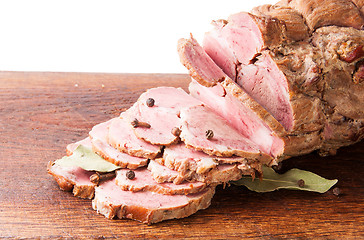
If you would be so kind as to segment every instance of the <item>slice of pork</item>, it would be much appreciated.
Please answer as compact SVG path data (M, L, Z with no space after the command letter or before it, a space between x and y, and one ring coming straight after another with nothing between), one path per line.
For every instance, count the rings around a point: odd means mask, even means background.
M153 145L142 140L136 137L136 136L129 121L126 119L124 117L126 113L122 113L120 117L113 119L109 126L108 137L108 143L115 148L122 152L124 152L132 156L143 158L147 158L154 159L159 155L161 151L161 147L157 145Z
M230 157L235 155L249 159L256 159L264 163L269 164L272 159L267 155L261 152L258 146L240 133L234 128L223 118L216 114L210 109L204 106L196 106L181 110L180 114L182 123L180 137L188 147L192 148L198 151L202 151L208 154L223 157ZM210 138L208 132L212 133Z
M95 197L92 202L93 209L107 218L111 219L115 217L121 219L126 218L136 220L145 223L150 224L170 219L187 217L202 209L205 209L210 206L212 197L213 197L215 191L215 187L210 187L198 193L186 195L167 195L146 191L133 192L121 190L114 180L113 180L102 183L95 190Z
M238 163L242 165L246 165L249 170L243 173L245 175L249 175L254 174L254 171L260 169L260 167L255 168L250 166L254 166L256 165L255 161L254 163L250 162L244 158L240 157L234 157L226 158L215 156L211 156L204 153L200 151L196 151L192 149L187 148L184 144L179 144L164 148L162 162L161 159L156 159L157 162L161 164L182 174L190 174L195 173L200 174L204 174L210 171L215 168L220 164L224 164L226 163L231 164Z
M123 168L135 169L139 167L146 166L148 163L148 159L144 158L136 157L130 155L122 152L111 146L108 142L108 137L109 127L111 123L115 119L112 119L106 122L101 123L93 127L89 134L91 139L92 147L93 151L98 154L106 160L114 164Z
M179 127L180 125L179 113L181 109L201 104L201 102L189 95L181 88L165 87L157 87L149 90L142 94L132 108L128 110L127 119L131 122L135 121L147 123L151 126L149 127L139 127L137 126L133 129L137 137L145 141L155 145L160 145L167 146L179 142L179 138L177 134L173 135L172 130Z
M131 191L135 192L140 191L148 191L155 192L160 194L175 195L173 194L185 195L202 191L207 185L201 182L184 182L177 185L173 183L157 183L152 176L151 172L147 168L138 169L133 171L135 175L135 177L131 179L127 177L130 170L126 169L121 169L116 172L116 176L115 180L117 185L121 187L122 190L127 191Z
M72 191L74 196L91 199L94 197L94 189L95 185L90 182L90 176L96 172L91 171L87 171L79 167L66 167L57 165L54 161L49 161L47 168L47 172L52 175L61 189L65 191Z
M254 176L255 172L255 169L251 169L251 167L244 164L238 165L240 164L221 164L217 166L209 171L203 174L199 174L192 171L180 172L171 169L163 165L163 160L159 159L154 160L156 161L151 161L148 166L148 170L150 170L152 175L156 182L161 183L168 182L172 182L175 184L180 184L186 181L194 181L203 182L207 184L217 184L226 183L232 181L239 180L243 174L246 175L246 174Z
M191 83L189 89L192 95L199 99L221 116L244 135L257 144L262 151L276 158L282 159L307 153L320 148L322 139L320 135L323 127L323 117L322 104L319 98L315 96L310 97L305 94L299 93L292 95L291 101L294 110L294 131L287 132L272 114L271 114L250 96L239 86L228 77L225 77L224 81L213 87L205 87L193 81ZM305 49L307 42L293 47L289 54L285 52L285 56L289 56L294 59L285 60L283 63L300 64L301 73L297 74L297 67L291 72L287 72L294 67L286 68L281 68L286 69L285 73L292 77L298 82L308 82L318 76L311 71L307 72L307 68L313 70L316 65L312 63L312 52L301 50L295 52L292 50L298 48ZM197 65L198 61L192 61L189 65ZM182 54L181 59L185 59ZM255 78L252 73L252 79ZM205 66L198 66L202 68Z
M206 87L194 81L203 78L214 78L212 74L203 76L195 77L198 73L193 71L196 69L214 68L219 69L219 67L212 61L208 64L201 64L201 61L198 61L198 56L204 56L204 58L209 58L205 51L199 46L195 39L191 38L191 39L178 42L181 44L194 43L190 45L197 46L188 50L194 53L198 52L195 58L187 59L185 53L187 52L179 52L181 62L186 66L192 66L189 68L190 74L194 78L190 84L189 89L191 95L200 100L209 107L217 114L224 118L237 130L246 137L257 144L262 151L274 157L280 156L284 150L284 142L272 131L277 129L284 130L280 124L271 117L272 121L269 127L265 121L270 115L258 104L253 100L243 91L237 86L232 86L234 83L228 76L224 75L224 79L221 84L217 82L214 87ZM243 97L253 103L256 103L253 111L249 106L245 106L241 99L237 99L236 95ZM257 108L262 114L257 116L255 112ZM229 88L226 90L222 84Z
M208 56L203 54L203 49L191 35L191 40L189 41L185 39L180 39L178 43L178 52L180 56L183 56L183 58L180 58L181 62L186 68L190 70L190 73L192 77L205 86L210 87L216 85L217 82L223 81L225 74L220 68L214 67L213 60ZM196 61L199 63L191 65L190 63ZM199 67L203 65L205 67Z

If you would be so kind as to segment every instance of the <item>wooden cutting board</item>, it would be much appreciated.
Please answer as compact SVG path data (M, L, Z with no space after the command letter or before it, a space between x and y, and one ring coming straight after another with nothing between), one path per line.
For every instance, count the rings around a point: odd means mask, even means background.
M243 187L218 187L210 208L200 211L188 218L167 221L150 226L130 220L109 220L98 214L91 208L91 201L73 197L71 193L61 191L51 176L46 173L46 166L48 161L60 158L65 154L65 146L69 143L85 138L93 125L117 116L134 103L142 92L149 88L161 86L187 87L189 80L188 75L160 74L113 74L55 73L0 72L0 238L120 238L124 239L139 238L149 238L153 239L166 238L217 239L243 238L278 239L286 238L315 239L353 239L364 238L364 142L340 150L336 156L322 158L315 154L287 160L284 165L285 170L294 167L314 172L326 178L339 180L338 186L344 194L336 196L330 191L324 194L284 190L261 194L252 192Z

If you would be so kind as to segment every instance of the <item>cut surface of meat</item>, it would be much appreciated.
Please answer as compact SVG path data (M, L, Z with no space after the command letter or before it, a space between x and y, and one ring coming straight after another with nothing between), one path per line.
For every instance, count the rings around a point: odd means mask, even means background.
M209 61L208 63L196 62L197 57L190 59L185 59L184 66L189 65L192 67L188 68L191 72L195 69L201 68L201 63L212 68L215 64L227 75L234 80L236 77L236 66L238 63L233 50L231 49L229 44L226 40L222 35L222 29L225 25L227 21L213 21L214 29L210 30L211 31L205 33L203 40L203 49L214 62ZM208 78L216 79L214 78L223 79L221 73L217 70L211 73L213 74L214 72L219 74L216 76L200 76L197 78L195 75L191 76L195 79L198 79L202 80L198 82L205 86L207 85L202 82L208 82ZM186 48L185 51L186 53L193 50L199 52L198 56L204 56L205 54L200 47L196 40L191 46L191 49ZM190 40L180 40L178 45L187 44ZM180 56L184 54L183 52L179 52ZM182 46L179 47L182 48Z
M224 163L232 164L237 163L247 165L247 169L250 170L242 173L245 175L249 175L254 173L254 168L250 167L250 163L244 158L240 157L233 157L227 158L215 156L211 156L204 153L200 151L196 151L192 149L187 148L184 144L178 144L165 148L163 154L163 162L160 161L160 159L156 159L156 161L169 168L177 171L181 174L186 175L193 174L189 172L200 174L204 174L210 171L215 168L220 164L226 164Z
M135 192L140 191L150 191L162 194L172 195L177 194L181 194L185 195L202 191L207 185L201 182L184 182L177 185L173 183L165 182L167 183L157 183L152 176L151 172L146 168L134 170L135 177L131 179L127 178L127 174L130 170L125 169L121 169L116 172L116 176L115 180L117 185L121 187L122 190Z
M225 119L236 129L243 135L248 138L253 142L257 144L262 151L274 157L280 156L284 150L284 143L282 139L277 136L265 122L266 118L259 118L254 111L245 105L243 100L232 94L228 91L220 84L213 87L207 88L192 80L189 86L190 93L208 106L217 114ZM224 83L229 83L235 86L228 86L232 91L234 93L238 94L243 97L248 101L254 102L243 91L239 92L239 87L233 82L225 79ZM277 123L274 125L281 129L281 124ZM270 115L261 108L259 110L264 112L265 115Z
M124 118L125 113L122 113L120 117L113 119L109 126L108 137L108 143L115 148L122 152L124 152L132 156L143 158L148 158L152 159L156 158L161 151L161 146L153 145L142 140L136 137L131 125L128 120Z
M191 179L191 175L184 175L163 165L163 159L157 158L159 159L153 160L152 159L148 165L148 169L151 173L153 178L157 183L172 182L175 184L180 184L185 181Z
M198 174L192 171L187 171L184 173L173 170L163 165L163 159L157 159L149 163L148 168L151 172L154 179L159 183L168 182L172 182L175 184L180 184L185 181L194 181L203 182L207 184L219 184L237 180L241 178L243 174L246 175L255 175L255 170L248 165L244 164L239 168L240 164L222 164L218 165L214 168L207 172L203 174Z
M213 112L209 108L202 106L196 106L190 108L181 110L180 116L182 121L181 134L180 136L187 146L199 151L202 151L210 155L214 155L224 157L230 157L234 155L250 159L257 159L263 162L270 162L271 158L267 155L262 153L256 145L237 131L235 128L231 127L227 121ZM209 136L208 132L212 134Z
M206 87L199 84L193 79L188 87L191 95L203 102L213 110L217 114L224 118L236 129L243 135L258 145L262 151L274 157L276 157L282 154L284 149L284 143L273 131L265 122L266 118L265 116L258 117L255 112L248 107L244 105L242 101L234 95L239 94L240 96L244 95L247 100L255 103L238 85L234 86L230 86L236 84L228 77L226 75L224 80L221 84L217 83L214 87ZM195 66L201 63L192 58L188 65ZM269 115L259 104L255 104L260 108L259 110L265 115ZM273 129L281 128L281 125L273 120L274 124ZM230 92L224 89L228 82ZM206 55L206 53L201 52L200 55ZM210 64L217 67L215 63ZM181 59L185 57L180 55ZM187 61L186 59L181 61ZM188 42L189 40L184 41Z
M287 80L285 76L278 68L267 51L263 51L255 64L245 65L241 65L237 79L237 83L255 100L269 112L288 130L292 130L293 126L293 111L290 102L290 96L289 96Z
M151 127L139 127L137 126L133 129L137 137L152 144L167 146L179 142L179 137L172 133L172 129L179 128L180 124L179 113L182 108L184 108L201 104L201 102L189 95L181 88L165 87L159 87L150 89L141 95L135 105L129 110L127 115L129 121L138 120L136 121L148 123ZM148 104L149 99L153 99L153 105Z
M111 219L116 217L120 219L126 218L136 220L145 223L150 224L170 219L187 217L202 209L205 209L210 206L212 197L213 197L215 191L215 187L210 187L196 194L182 195L166 195L145 191L134 192L121 190L119 186L112 180L103 183L95 189L95 197L92 202L93 209L107 218Z
M203 47L206 52L213 60L231 79L236 80L236 67L240 64L246 65L252 62L258 53L262 50L268 47L274 47L280 45L285 39L285 25L275 18L254 15L246 12L242 12L230 15L227 21L223 21L215 22L215 28L206 34L203 43ZM200 82L203 86L208 86L203 84Z
M178 45L178 51L180 56L183 56L183 58L180 58L181 62L193 75L192 77L198 81L205 86L214 86L218 82L222 81L224 77L224 72L220 68L216 67L212 64L213 60L208 56L204 54L204 50L191 35L191 39L192 40L188 41L184 39L180 39ZM191 65L189 63L197 60L199 64Z
M163 159L164 163L163 165L167 167L177 171L185 175L188 171L193 171L199 174L209 171L217 166L218 162L214 158L214 156L210 156L202 152L197 151L187 148L184 143L175 145L165 148L163 154Z
M55 163L51 161L48 164L47 168L47 172L52 175L61 189L65 191L72 191L74 195L81 198L85 198L92 199L94 196L94 189L95 185L90 182L90 176L96 172L91 171L87 171L79 167L68 167L60 166Z
M111 123L114 119L105 122L97 125L93 127L89 134L91 140L93 152L94 151L106 160L114 164L123 168L135 169L139 167L146 166L148 163L148 159L144 158L136 157L130 155L122 152L113 147L108 143L108 139L109 127Z

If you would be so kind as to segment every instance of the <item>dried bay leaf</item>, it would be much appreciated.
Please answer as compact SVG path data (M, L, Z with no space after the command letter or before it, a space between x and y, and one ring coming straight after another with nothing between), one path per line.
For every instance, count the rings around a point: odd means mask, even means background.
M327 191L336 184L338 180L330 180L323 178L318 175L311 172L298 169L292 169L283 174L279 174L275 172L272 168L267 167L263 167L263 179L252 179L252 177L244 176L240 180L232 182L233 184L238 185L244 185L250 190L261 193L265 192L269 192L280 189L300 190L316 192L323 193ZM302 179L304 182L304 186L301 188L297 182Z
M100 156L92 151L92 149L82 145L79 145L74 151L72 155L68 156L66 156L60 159L55 161L54 163L61 166L68 167L77 166L82 168L88 171L109 172L113 171L120 168L120 167L113 164L105 160Z

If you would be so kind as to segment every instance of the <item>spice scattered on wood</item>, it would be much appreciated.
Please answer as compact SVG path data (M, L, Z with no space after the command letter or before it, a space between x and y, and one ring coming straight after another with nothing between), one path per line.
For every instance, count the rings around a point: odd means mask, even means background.
M305 183L303 179L301 179L297 181L297 185L301 188L303 188L305 185Z
M177 127L174 127L171 131L172 134L177 137L181 134L181 130Z
M131 180L135 178L135 172L131 170L130 170L126 172L126 177Z
M212 130L207 130L206 133L206 138L210 140L211 139L213 138L214 134Z
M145 122L141 122L139 121L135 118L131 123L131 125L135 128L139 127L150 128L151 126L151 125Z
M333 194L336 196L339 196L341 193L341 189L337 187L336 186L333 190Z
M153 107L155 103L155 100L152 98L148 98L146 101L146 105L149 107Z
M102 182L108 180L115 178L116 174L114 171L113 172L103 173L96 172L96 173L90 176L90 181L95 184L98 185Z

